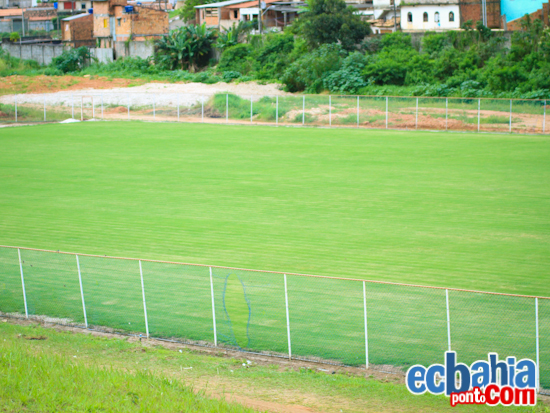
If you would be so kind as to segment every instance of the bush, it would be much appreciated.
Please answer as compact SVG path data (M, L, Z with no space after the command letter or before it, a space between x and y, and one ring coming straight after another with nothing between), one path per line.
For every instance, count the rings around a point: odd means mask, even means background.
M306 54L295 62L291 64L284 74L282 80L287 90L291 92L305 91L309 93L317 93L322 90L324 78L329 76L332 73L340 69L342 59L346 54L338 44L324 44L311 52Z
M224 73L223 71L222 77L223 81L227 82L231 82L231 80L240 78L241 77L241 73L236 71L225 71Z
M11 32L9 36L9 40L12 42L16 42L20 40L20 36L18 32Z
M55 69L63 73L74 72L78 71L83 69L86 61L90 59L90 50L86 47L81 47L75 49L65 50L60 56L56 57L52 60L51 66Z
M228 48L222 52L218 66L218 70L223 71L235 71L241 73L248 73L251 69L252 63L247 60L252 53L253 50L251 44L238 44Z
M326 88L332 92L349 93L356 93L358 90L366 85L361 73L365 66L367 61L366 57L360 53L356 52L351 54L343 60L342 66L340 70L334 72L325 78L324 83L325 88Z

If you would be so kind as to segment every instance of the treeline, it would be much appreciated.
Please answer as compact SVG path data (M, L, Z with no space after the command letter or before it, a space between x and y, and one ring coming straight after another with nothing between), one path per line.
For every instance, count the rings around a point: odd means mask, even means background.
M502 32L495 32L479 23L474 28L470 21L463 25L463 30L440 33L426 33L419 44L413 44L411 36L400 32L379 36L370 36L370 27L341 0L311 0L306 11L292 25L285 28L285 32L251 35L255 22L245 22L221 32L202 26L188 26L175 30L156 42L154 57L148 59L128 58L108 64L94 63L84 49L75 49L55 59L50 67L38 69L34 66L26 72L40 72L51 75L73 73L119 77L128 77L172 81L193 81L203 83L257 81L264 83L280 82L287 91L294 92L316 93L419 96L503 97L550 99L550 28L544 28L540 20L531 21L527 15L522 22L522 30L513 32L510 43ZM0 61L0 76L25 70L12 59L12 64ZM214 48L222 52L219 61L212 58Z

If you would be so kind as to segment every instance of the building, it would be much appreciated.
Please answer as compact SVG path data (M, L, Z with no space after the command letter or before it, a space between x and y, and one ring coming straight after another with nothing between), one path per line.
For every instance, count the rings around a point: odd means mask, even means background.
M401 30L410 32L419 31L455 30L460 28L460 11L459 0L418 0L414 3L409 3L401 5Z
M259 12L258 1L242 0L228 0L228 1L206 4L195 7L197 24L205 24L210 27L227 28L242 21L249 21L257 19ZM271 0L266 0L261 2L262 6L262 20L263 26L267 28L274 27L282 27L289 23L295 19L299 10L299 6L305 4L301 2L287 2Z
M69 44L73 47L90 46L94 46L95 42L93 38L93 15L88 13L83 13L62 19L61 24L61 30L62 40L65 44Z
M62 1L58 2L58 10L63 11L72 11L79 12L86 11L92 8L92 0L76 1L72 0L74 1Z
M547 2L542 4L541 8L529 14L531 21L538 19L542 21L545 26L550 26L550 3ZM503 16L503 21L506 21L506 29L511 31L518 30L522 30L522 21L525 15L524 15L515 19L511 21L508 20L506 15Z
M515 2L519 0L460 0L459 2L461 18L459 24L463 24L468 21L472 21L474 28L478 21L483 23L486 26L493 29L503 28L501 10L501 3L503 4L509 1ZM534 0L527 0L531 2Z
M168 16L167 11L145 5L128 6L127 0L93 0L93 36L100 48L113 48L116 41L144 41L150 39L156 39L168 33L169 29Z

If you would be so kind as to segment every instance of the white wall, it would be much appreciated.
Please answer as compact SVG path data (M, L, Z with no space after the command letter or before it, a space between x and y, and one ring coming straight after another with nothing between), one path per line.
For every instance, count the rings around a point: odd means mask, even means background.
M374 18L378 19L384 11L385 10L389 10L393 11L394 6L393 5L391 1L392 0L373 0ZM397 9L398 14L399 12L399 8L401 1L402 0L395 0L395 4Z
M402 30L435 30L458 29L460 26L460 21L459 6L455 4L453 5L431 5L401 6L401 26ZM428 22L423 22L423 16L424 12L428 12ZM454 12L454 22L449 22L449 13ZM435 13L439 12L440 23L435 22ZM408 20L408 13L412 13L413 20L411 24Z

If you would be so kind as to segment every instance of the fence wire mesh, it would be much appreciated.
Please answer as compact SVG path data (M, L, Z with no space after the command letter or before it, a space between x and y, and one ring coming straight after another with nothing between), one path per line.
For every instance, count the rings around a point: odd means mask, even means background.
M489 352L497 352L501 358L511 355L539 361L541 388L550 390L550 299L371 282L365 281L194 265L85 255L8 247L0 247L0 311L5 315L32 317L60 324L81 326L130 334L139 334L208 346L218 346L245 351L324 363L400 371L418 363L426 365L443 362L444 352L450 348L457 352L461 361L470 364L477 359L486 359Z
M443 130L458 131L545 134L550 133L550 119L547 113L548 101L540 100L459 98L314 95L247 96L229 93L217 93L209 95L162 93L96 93L90 94L21 95L0 98L0 122L5 123L28 123L59 122L67 119L86 120L137 120L167 122L250 123L272 125L295 125L410 130Z

